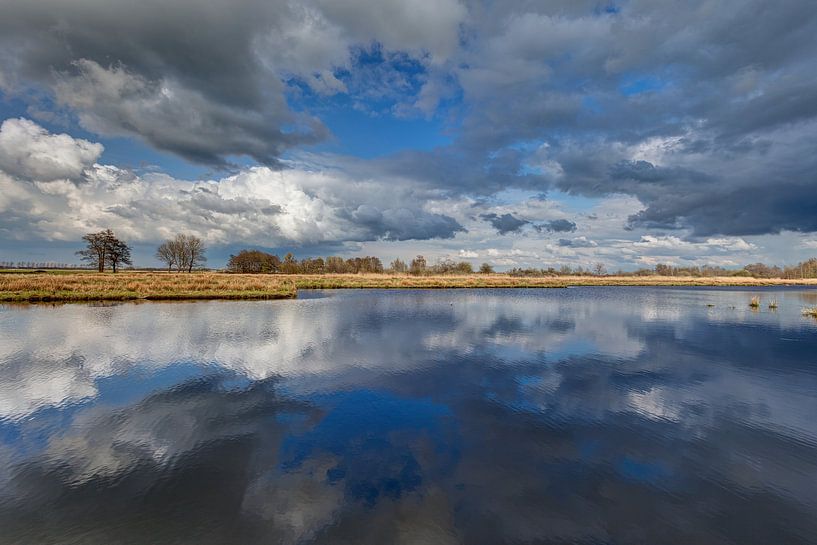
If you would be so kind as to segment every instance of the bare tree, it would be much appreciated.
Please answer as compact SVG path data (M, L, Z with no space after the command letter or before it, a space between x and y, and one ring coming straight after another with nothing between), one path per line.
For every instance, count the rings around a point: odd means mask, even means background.
M165 241L157 249L155 256L158 260L167 265L169 272L175 267L177 271L182 272L183 271L192 272L192 269L201 265L206 262L206 258L205 254L206 248L203 241L194 235L178 234L174 239Z
M168 272L171 272L174 265L176 265L178 256L173 246L173 241L164 241L157 249L155 256L157 260L167 265L168 269Z
M488 263L483 263L480 267L479 272L482 274L490 274L494 273L494 269L493 266Z
M188 272L192 272L193 268L202 265L206 262L206 258L205 254L206 248L203 241L199 238L193 235L186 235L185 254L185 259Z
M604 264L600 262L594 263L593 270L595 274L595 275L600 276L606 274L606 268Z
M391 271L395 273L405 273L408 271L408 267L406 263L398 258L391 262L390 267Z

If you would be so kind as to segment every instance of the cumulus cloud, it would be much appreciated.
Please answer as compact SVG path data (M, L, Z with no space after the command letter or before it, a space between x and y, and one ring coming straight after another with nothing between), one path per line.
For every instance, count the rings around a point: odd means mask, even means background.
M612 199L627 195L640 203L618 225L618 239L672 231L680 240L816 232L817 108L813 99L817 90L817 16L807 1L793 0L773 5L761 0L710 2L698 0L682 5L634 1L601 10L597 2L485 3L465 1L299 2L248 0L182 0L157 10L153 3L6 0L0 27L0 87L38 114L71 119L94 133L133 137L194 162L226 167L239 155L279 170L308 146L331 137L322 120L349 109L396 123L399 117L421 115L436 122L433 129L450 137L448 144L425 150L412 149L358 163L354 170L329 177L349 181L354 199L329 188L317 197L333 211L331 226L352 227L348 240L366 240L365 231L393 241L440 234L462 236L466 216L439 211L428 217L429 194L453 207L461 198L490 199L510 189L543 194L557 190L571 198ZM557 216L533 215L522 209L497 207L476 220L504 235L537 230L590 236L602 248L614 247L598 234L541 222ZM357 188L377 186L373 180L398 186L398 200L362 195ZM17 178L47 178L50 174L22 167L6 156L3 171ZM94 164L90 153L73 163L72 179ZM189 33L190 13L197 14L197 32ZM13 213L24 224L25 209Z
M339 168L293 164L281 171L265 167L252 167L218 180L183 181L161 174L140 175L110 165L90 164L101 153L101 146L64 135L52 135L30 120L12 120L4 123L0 132L0 230L9 238L32 237L54 240L76 240L86 231L113 226L122 236L134 241L157 241L182 231L194 232L213 244L250 243L265 245L332 243L350 241L449 238L464 228L454 218L424 209L424 200L413 193L413 187L398 183L355 178ZM54 158L41 162L35 160L46 146ZM6 163L11 165L11 172L4 172ZM11 138L14 143L2 147Z
M77 178L99 158L103 151L103 145L80 139L76 139L66 134L51 134L43 128L29 120L21 118L4 120L0 128L0 169L8 174L19 178L46 181Z

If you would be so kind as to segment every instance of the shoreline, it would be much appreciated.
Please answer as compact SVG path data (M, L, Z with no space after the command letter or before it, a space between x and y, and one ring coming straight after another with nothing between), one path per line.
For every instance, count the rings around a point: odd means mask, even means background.
M179 273L155 272L131 272L110 273L62 272L0 273L0 303L124 301L245 300L295 299L299 289L454 289L561 288L579 286L758 287L790 286L799 287L817 287L817 279L762 279L743 277L678 277L582 276L520 277L498 274L416 276L384 274L326 274L322 275L240 274L213 272Z

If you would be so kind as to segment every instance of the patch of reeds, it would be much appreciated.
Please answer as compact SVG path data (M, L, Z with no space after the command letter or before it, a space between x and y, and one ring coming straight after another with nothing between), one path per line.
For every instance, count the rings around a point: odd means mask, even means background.
M134 272L130 273L82 273L74 275L59 274L0 275L0 302L46 301L139 300L230 299L275 299L296 297L297 290L293 281L283 277L255 275L230 275L218 273L180 274Z
M775 299L770 299L769 303L768 304L768 308L772 310L777 310L778 308L778 301Z
M0 274L0 302L166 299L270 299L295 297L298 289L413 289L490 288L557 288L569 286L690 286L755 285L789 284L793 282L782 280L774 281L727 277L701 278L615 276L549 276L523 277L500 274L443 275L412 276L405 274L317 274L313 275L255 274L234 274L217 272L179 273L130 271L113 274L84 271L71 273L61 272ZM752 308L760 307L760 297L754 297Z
M750 301L749 305L751 308L756 309L760 307L760 296L753 296Z
M802 312L803 316L808 316L813 318L817 318L817 307L811 307L807 308L804 308Z

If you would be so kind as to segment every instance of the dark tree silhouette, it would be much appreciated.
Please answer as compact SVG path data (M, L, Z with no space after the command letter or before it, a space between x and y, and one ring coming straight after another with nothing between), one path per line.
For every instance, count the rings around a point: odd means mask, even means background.
M126 243L113 237L109 242L109 243L106 255L106 261L111 267L113 273L116 273L120 265L132 265L131 253L131 249Z
M82 237L82 240L86 242L86 248L75 253L80 256L82 260L97 268L98 272L103 272L107 263L107 254L111 244L112 240L116 240L112 230L108 229L95 233L89 233Z

